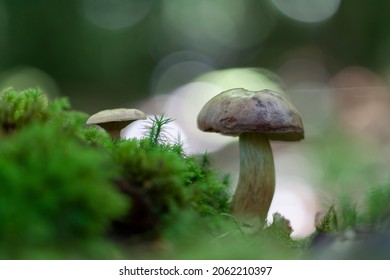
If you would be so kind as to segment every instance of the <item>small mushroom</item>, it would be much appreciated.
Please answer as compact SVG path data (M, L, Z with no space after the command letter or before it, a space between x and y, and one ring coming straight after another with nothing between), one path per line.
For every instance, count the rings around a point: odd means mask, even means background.
M254 227L261 227L264 223L274 194L275 184L275 176L273 156L269 140L296 141L304 139L304 130L300 115L292 103L283 95L267 89L259 91L250 91L240 88L224 91L207 102L199 113L197 121L199 129L206 132L216 132L226 135L239 136L240 160L240 170L238 183L232 201L232 211L242 225Z
M130 109L120 108L118 109L114 109L104 110L97 113L89 117L86 123L88 125L97 125L101 127L110 134L113 139L120 139L120 131L134 121L142 119L146 119L146 115L142 111L135 109Z

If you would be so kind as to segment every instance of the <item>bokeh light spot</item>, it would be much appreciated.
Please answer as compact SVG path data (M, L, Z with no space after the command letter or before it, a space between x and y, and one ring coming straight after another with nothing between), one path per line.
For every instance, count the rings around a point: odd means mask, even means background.
M270 71L264 69L258 68L232 68L230 69L220 70L207 73L197 78L197 81L205 82L209 83L214 84L219 87L223 90L227 90L233 88L244 88L248 90L259 91L257 90L268 89L283 93L281 81L277 75Z
M204 153L206 150L211 152L221 148L228 143L234 140L234 138L225 136L215 133L206 133L199 130L197 126L197 117L200 111L206 102L216 95L221 92L221 88L210 83L194 82L180 87L173 92L167 104L166 109L167 114L177 120L177 123L181 126L188 137L188 153L192 154L195 153Z
M114 0L116 1L108 0L83 0L82 5L83 11L87 19L98 27L109 30L118 30L130 27L142 20L148 13L152 7L153 1L151 0Z
M318 210L317 199L312 187L305 181L301 178L293 176L279 176L277 179L277 184L274 197L268 214L268 220L270 223L273 219L271 214L277 212L289 220L293 229L292 236L298 238L306 237L307 236L314 232L314 217Z
M180 51L169 54L162 59L155 68L153 72L151 84L153 94L164 94L172 92L177 88L190 82L195 78L203 74L214 70L211 59L199 53L190 51Z
M4 90L5 88L12 87L17 90L23 90L27 88L40 88L43 92L49 96L54 97L60 95L60 91L55 81L51 76L44 72L39 69L31 67L25 66L23 67L17 67L0 73L0 83L1 87L0 90Z
M251 9L250 1L220 0L209 1L205 0L191 1L193 0L164 0L161 12L161 24L162 30L174 44L190 49L199 50L215 56L223 56L233 50L252 46L260 42L270 34L274 26L273 18L266 11Z
M272 0L272 2L282 13L291 18L299 21L311 23L315 22L319 22L327 19L335 14L340 6L341 0L325 0L327 1L319 0Z

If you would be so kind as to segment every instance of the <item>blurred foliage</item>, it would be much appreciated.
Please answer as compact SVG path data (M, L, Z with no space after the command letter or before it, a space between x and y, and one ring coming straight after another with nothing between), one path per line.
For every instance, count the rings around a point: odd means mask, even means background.
M39 258L74 258L87 257L91 258L114 257L114 247L104 240L102 236L109 226L112 219L120 217L128 207L128 200L117 191L111 182L116 175L115 166L111 163L107 154L101 153L83 144L75 137L56 124L30 124L19 132L1 140L0 147L0 258L22 259Z
M374 230L390 230L390 207L388 202L390 198L390 182L379 186L372 187L363 194L362 198L358 201L352 197L343 195L337 199L335 203L328 209L316 227L318 232L330 233L357 227L368 227Z
M292 229L289 225L289 221L276 212L273 216L273 221L266 228L251 233L245 232L230 215L221 215L224 219L219 221L219 227L217 231L208 231L208 233L202 232L196 236L185 240L181 240L177 246L177 250L168 251L163 254L149 255L149 258L158 257L178 259L269 259L297 259L303 257L306 249L309 243L309 239L299 240L295 240L291 238Z
M343 195L337 199L334 203L325 213L316 226L316 231L311 238L309 249L306 253L306 258L333 259L390 259L390 234L390 208L388 202L390 198L390 182L382 185L373 187L364 193L361 200L357 201L351 197Z
M383 156L381 153L381 148L362 137L358 137L347 132L335 122L325 128L321 136L307 145L306 156L316 165L317 179L320 183L320 188L325 188L325 192L332 197L340 195L345 196L352 196L354 200L362 199L366 190L371 187L383 178L383 174L387 174L383 161ZM324 203L331 204L331 201L324 201Z
M390 37L387 15L390 5L388 1L380 0L361 2L342 0L337 12L331 17L322 22L308 23L297 21L286 16L275 7L271 1L243 0L243 8L234 1L196 1L181 1L166 8L170 1L114 1L99 1L93 6L93 1L81 0L55 2L48 0L23 1L19 0L0 0L0 21L4 28L0 28L0 34L6 43L0 45L0 69L6 70L25 65L37 68L49 74L57 82L63 94L76 100L83 95L83 102L78 103L78 107L89 109L93 106L104 106L98 101L108 93L116 96L106 101L116 105L144 97L151 87L150 83L156 66L160 60L170 53L184 50L199 51L209 57L212 67L223 68L244 66L261 67L275 71L287 57L307 58L313 57L321 62L333 73L349 65L360 65L381 72L386 71L390 58L388 52ZM132 3L148 5L148 13L134 24L115 29L104 28L100 26L113 18L117 21L123 18L123 11ZM230 46L227 42L212 47L217 49L213 54L198 48L195 42L208 46L211 39L220 38L232 40ZM209 32L201 32L202 25L192 26L185 22L188 10L193 11L190 15L194 22L208 23ZM164 14L174 15L175 25L164 21ZM213 11L222 5L219 13L207 14L207 10ZM232 27L243 28L245 32L233 32ZM100 20L102 24L98 25L91 19L91 15ZM194 40L187 42L193 34L200 35ZM95 95L94 103L85 102ZM252 45L245 45L249 38L253 41ZM188 27L187 32L176 32ZM134 17L130 9L128 18ZM206 12L202 13L198 12L203 7ZM124 9L116 6L123 3Z

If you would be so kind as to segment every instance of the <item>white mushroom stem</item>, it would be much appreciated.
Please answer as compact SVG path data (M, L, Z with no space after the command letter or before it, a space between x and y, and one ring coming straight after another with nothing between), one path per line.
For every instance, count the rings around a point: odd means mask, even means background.
M239 135L240 159L240 170L239 179L232 203L232 211L241 224L246 224L250 226L258 227L264 224L274 194L275 186L275 173L272 149L266 135L257 133L244 133Z

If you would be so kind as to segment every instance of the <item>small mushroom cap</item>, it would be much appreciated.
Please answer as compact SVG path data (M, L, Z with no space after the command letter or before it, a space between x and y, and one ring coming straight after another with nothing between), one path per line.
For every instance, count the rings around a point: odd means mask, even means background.
M259 133L266 134L270 140L297 141L304 138L304 131L301 117L294 105L283 95L273 91L265 89L260 91L250 91L240 88L225 91L219 94L207 102L199 113L197 121L199 129L206 132L216 132L228 135L237 135L243 133Z
M104 110L97 113L93 115L87 120L86 124L89 125L95 124L100 126L105 129L113 127L120 129L124 128L132 122L138 120L142 119L146 119L146 115L142 111L135 109L130 109L121 108L115 109Z

